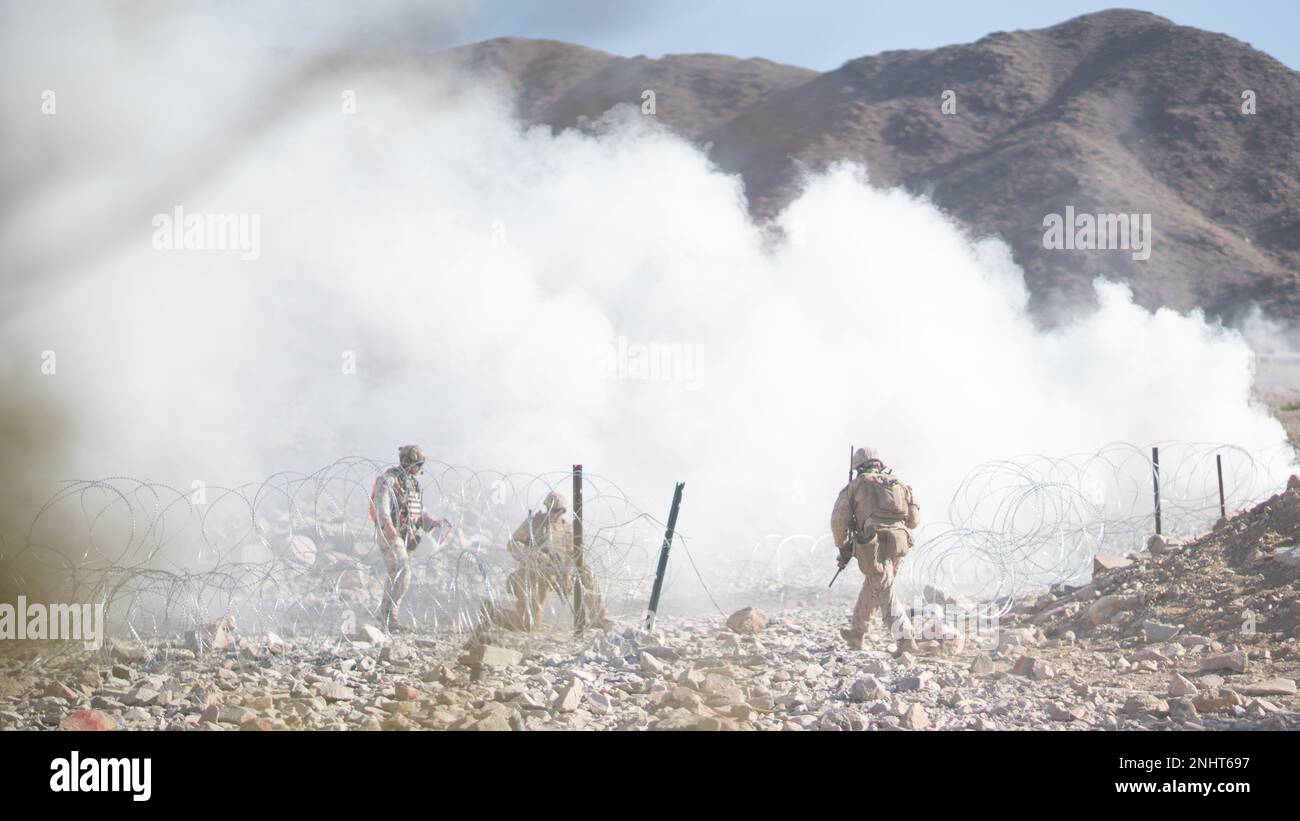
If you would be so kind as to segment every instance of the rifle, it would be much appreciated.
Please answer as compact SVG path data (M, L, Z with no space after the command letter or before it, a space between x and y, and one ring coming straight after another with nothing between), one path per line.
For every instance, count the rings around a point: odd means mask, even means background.
M856 510L853 504L852 496L850 498L850 510L851 514L850 529L848 536L849 543L855 542L860 528L856 518ZM840 559L838 562L838 568L836 573L827 587L831 588L848 563L848 559ZM853 460L854 449L851 445L850 450L849 470L848 473L849 487L852 485L854 475Z

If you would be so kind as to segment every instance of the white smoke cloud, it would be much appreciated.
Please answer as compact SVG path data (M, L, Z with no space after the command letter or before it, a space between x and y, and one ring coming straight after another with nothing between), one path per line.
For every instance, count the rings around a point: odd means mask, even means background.
M613 113L596 134L523 127L512 119L509 102L482 83L390 68L317 76L267 126L240 134L223 161L183 190L141 186L144 205L76 275L0 327L4 348L36 370L39 350L58 352L57 390L43 383L40 394L76 419L59 476L136 475L177 483L237 484L283 469L311 469L350 452L383 457L412 440L443 461L530 472L561 470L576 462L616 480L648 511L665 514L674 480L688 482L681 528L705 554L730 557L769 533L824 533L850 445L873 445L915 489L928 518L941 517L963 474L980 461L1019 454L1088 452L1111 441L1229 441L1250 449L1272 448L1286 439L1279 423L1250 402L1252 353L1240 335L1192 315L1141 309L1122 286L1099 284L1100 308L1054 330L1037 329L1027 311L1024 280L1002 242L972 239L929 202L899 191L873 189L862 170L845 165L813 177L770 232L750 221L739 180L716 171L703 153L629 108ZM149 218L179 205L189 212L260 214L261 257L246 263L236 253L155 250ZM698 352L698 366L669 368L665 379L611 378L610 356L627 366L624 343ZM141 111L159 143L187 138L222 111L176 125L166 111ZM356 90L357 113L340 113L340 89ZM340 365L354 354L355 375Z

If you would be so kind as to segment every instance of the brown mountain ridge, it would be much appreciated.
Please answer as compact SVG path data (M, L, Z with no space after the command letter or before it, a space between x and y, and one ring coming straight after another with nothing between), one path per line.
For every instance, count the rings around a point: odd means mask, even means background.
M1300 74L1244 43L1143 12L1113 10L1082 16L1045 29L993 33L974 43L927 50L893 51L856 59L825 73L754 59L703 54L624 58L560 42L505 38L449 50L436 57L490 76L514 90L521 119L559 129L584 125L620 103L640 106L644 89L653 89L659 121L708 149L719 168L742 176L753 215L770 218L798 192L801 167L820 169L840 159L864 163L875 185L899 185L928 195L979 235L1000 235L1024 269L1040 315L1091 296L1091 280L1099 274L1129 283L1141 305L1203 309L1230 318L1254 302L1280 318L1300 319ZM1153 236L1151 258L1137 261L1126 250L1045 250L1043 219L1069 205L1079 213L1150 213ZM950 89L956 110L941 111L942 96ZM1254 114L1242 111L1246 91L1254 92Z

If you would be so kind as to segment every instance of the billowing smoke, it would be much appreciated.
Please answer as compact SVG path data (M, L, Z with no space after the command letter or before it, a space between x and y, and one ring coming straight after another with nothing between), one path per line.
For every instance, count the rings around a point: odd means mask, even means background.
M65 479L121 472L172 478L190 473L174 467L195 455L183 449L169 453L154 436L120 441L96 406L109 397L119 406L150 403L149 393L178 398L186 372L162 373L180 360L146 360L169 343L138 323L159 304L132 298L137 281L113 266L122 252L148 246L151 218L223 176L226 165L293 113L336 54L362 58L433 48L475 8L474 0L377 0L364 6L331 0L313 4L309 14L263 0L176 4L114 0L93 4L64 0L35 4L5 1L0 2L0 111L0 401L0 553L12 556L26 543L29 526L41 505ZM130 427L138 432L162 415L174 431L185 422L160 406L157 414L132 415ZM130 371L146 382L145 395L124 396ZM18 581L20 592L39 589L43 580L28 575ZM13 576L0 573L0 594L12 594ZM78 522L52 525L73 534L86 529ZM96 303L96 288L116 294L107 303Z
M1285 441L1281 425L1251 402L1252 354L1241 336L1194 315L1142 310L1121 286L1100 283L1100 308L1054 330L1038 329L1029 315L1023 278L1002 242L969 237L931 203L902 192L873 189L862 169L844 166L807 179L804 191L770 227L753 224L738 179L716 171L702 151L663 130L633 107L614 111L593 131L555 133L515 122L509 100L472 76L422 73L414 60L307 67L286 58L257 64L277 98L231 106L199 93L132 110L138 126L117 131L92 128L65 97L40 129L69 129L106 180L119 161L139 172L82 201L71 177L49 194L87 205L24 209L16 194L4 211L36 255L110 225L94 253L52 270L45 291L25 285L32 270L7 271L22 293L0 328L20 417L63 420L56 441L6 460L4 481L38 487L59 478L130 475L175 483L238 484L283 469L312 469L348 453L389 458L400 443L418 442L444 462L541 473L578 463L614 479L648 511L665 514L674 480L688 482L680 527L708 556L731 556L771 533L823 534L853 444L874 446L915 489L927 516L940 518L963 475L980 461L1026 453L1090 452L1111 441L1225 441L1263 450ZM259 227L229 250L158 249L155 216L238 214ZM129 59L176 79L217 59L202 32L171 30L188 56L181 66ZM157 177L123 134L163 147L223 134L216 150L173 153ZM100 97L116 99L114 63L91 76ZM36 155L36 130L5 137ZM54 375L41 372L45 351L58 357ZM85 165L60 156L73 176Z

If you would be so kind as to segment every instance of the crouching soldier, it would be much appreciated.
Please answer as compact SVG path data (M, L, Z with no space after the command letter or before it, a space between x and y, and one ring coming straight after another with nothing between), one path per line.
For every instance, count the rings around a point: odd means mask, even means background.
M912 489L893 476L874 449L860 448L855 452L852 465L855 476L840 493L833 508L831 526L841 569L855 557L865 579L852 615L851 626L840 633L852 649L861 649L873 613L880 608L884 623L898 643L895 654L916 650L911 623L894 590L897 568L913 543L912 531L919 523L919 508L913 497Z
M530 631L541 625L548 593L554 591L572 604L577 585L582 607L574 607L575 628L583 629L590 624L604 630L611 626L597 582L590 570L581 562L574 544L572 526L567 519L568 499L560 492L552 491L545 497L542 510L530 515L514 532L507 547L519 565L507 580L507 588L516 599L514 611L498 610L494 621L510 629Z

